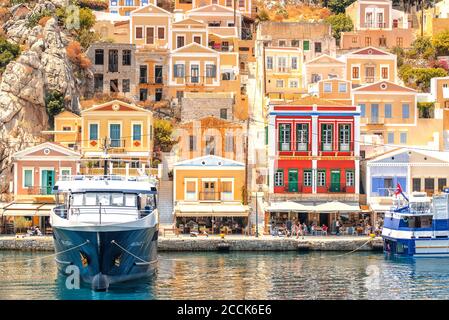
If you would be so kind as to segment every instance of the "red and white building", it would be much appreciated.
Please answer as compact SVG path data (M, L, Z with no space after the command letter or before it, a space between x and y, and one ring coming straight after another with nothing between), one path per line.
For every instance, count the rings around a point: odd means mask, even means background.
M359 160L360 112L358 107L340 104L335 102L314 97L308 97L290 103L276 104L270 106L269 121L269 170L270 174L269 191L275 194L287 194L307 193L311 194L328 193L359 193Z

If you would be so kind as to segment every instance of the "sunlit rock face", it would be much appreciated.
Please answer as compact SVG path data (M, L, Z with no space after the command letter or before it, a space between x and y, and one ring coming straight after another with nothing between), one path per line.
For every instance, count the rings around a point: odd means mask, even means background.
M9 63L4 72L0 84L0 194L7 191L13 174L12 163L12 153L44 140L41 131L48 129L48 118L45 107L45 97L48 92L57 91L64 94L67 109L78 113L78 106L77 102L87 71L83 71L71 63L67 56L66 47L72 40L67 30L60 26L54 18L49 19L43 27L39 25L31 27L27 26L28 18L32 15L45 10L52 12L59 6L65 5L65 1L50 1L40 1L34 5L28 4L29 12L26 10L18 11L17 6L11 8L12 12L11 18L2 26L9 41L22 45L22 53L16 60Z

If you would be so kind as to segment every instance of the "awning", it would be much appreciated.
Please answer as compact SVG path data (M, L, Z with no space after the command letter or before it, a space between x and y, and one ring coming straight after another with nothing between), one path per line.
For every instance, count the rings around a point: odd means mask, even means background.
M333 202L328 202L317 205L314 207L314 211L317 212L360 212L361 210L359 205L352 205L345 203L337 201L331 201Z
M373 211L378 212L389 212L391 209L391 205L372 204L370 206Z
M180 217L247 217L249 214L249 207L241 204L223 205L225 204L209 204L211 205L203 204L178 204L175 208L175 216Z
M4 206L3 211L3 216L50 216L52 210L55 206L55 204L39 203L15 203L13 202Z
M291 212L289 211L296 212L310 212L314 210L314 207L301 204L296 202L290 201L284 201L282 202L272 202L270 206L268 206L266 210L270 212Z

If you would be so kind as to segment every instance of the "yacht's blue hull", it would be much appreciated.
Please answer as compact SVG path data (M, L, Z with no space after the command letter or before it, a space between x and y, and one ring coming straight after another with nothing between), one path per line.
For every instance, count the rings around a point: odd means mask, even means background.
M94 290L106 290L110 284L134 279L146 276L155 271L157 260L157 248L158 232L157 227L120 231L80 231L54 227L54 241L56 253L61 253L56 256L58 268L62 273L67 274L73 272L73 267L68 270L67 266L74 266L78 267L81 280L92 285ZM72 248L80 245L81 247L71 250Z
M427 257L431 258L438 257L449 257L449 238L429 238L407 239L400 239L386 236L382 236L384 245L384 252L387 254L396 256L401 257Z

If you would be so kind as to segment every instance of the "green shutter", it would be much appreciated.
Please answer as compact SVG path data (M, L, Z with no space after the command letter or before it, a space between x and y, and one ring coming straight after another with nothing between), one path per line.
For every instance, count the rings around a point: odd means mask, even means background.
M308 40L304 40L303 43L303 49L304 51L308 50L307 51L309 50L310 42Z
M268 126L265 126L265 144L268 145Z

